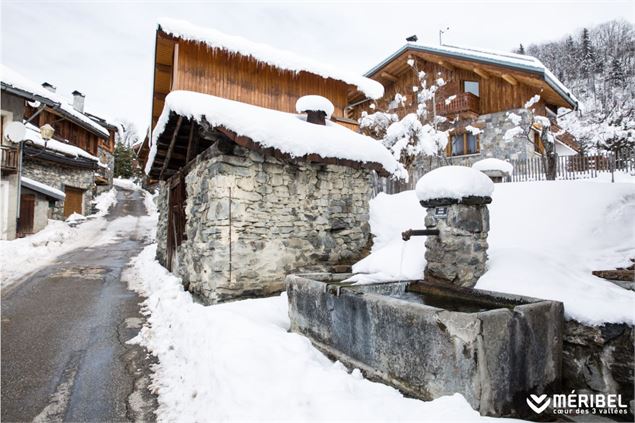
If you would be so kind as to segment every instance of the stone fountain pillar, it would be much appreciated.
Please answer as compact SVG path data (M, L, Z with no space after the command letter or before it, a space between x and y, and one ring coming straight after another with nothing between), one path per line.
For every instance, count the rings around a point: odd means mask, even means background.
M435 170L423 176L417 184L417 195L421 205L427 209L425 221L426 229L438 229L438 236L427 236L425 244L426 248L425 256L427 263L424 273L424 280L444 282L463 287L473 287L486 270L489 224L489 214L487 205L492 201L491 195L495 186L489 178L477 170L459 166L447 166Z
M425 257L427 264L424 274L426 280L437 280L463 287L473 287L485 271L488 244L487 239L489 228L489 214L487 206L491 201L491 197L476 197L472 196L459 199L433 199L420 202L427 209L426 224L427 228L435 228L439 230L439 236L428 236L425 243L426 249Z

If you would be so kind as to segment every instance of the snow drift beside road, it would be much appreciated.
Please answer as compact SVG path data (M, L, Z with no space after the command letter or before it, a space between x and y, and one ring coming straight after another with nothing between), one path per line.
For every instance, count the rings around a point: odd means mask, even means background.
M406 398L393 388L364 379L358 369L348 373L342 364L332 362L313 347L307 338L290 332L286 295L264 299L239 301L206 307L193 301L191 295L183 290L180 279L167 272L155 259L156 248L155 244L145 248L132 262L123 277L133 289L148 297L142 305L149 320L137 337L130 341L141 344L158 357L159 363L155 366L152 387L158 395L159 407L157 414L159 421L290 421L401 421L408 420L424 422L495 420L481 417L459 393L428 402Z
M549 181L540 182L496 184L490 209L491 219L487 271L478 281L477 288L556 300L564 302L566 316L586 324L599 325L605 322L616 323L620 322L635 323L635 294L591 274L593 270L611 269L629 264L629 258L635 258L635 184L623 183L610 184L593 181ZM425 264L424 237L415 237L406 243L401 240L401 231L422 228L425 211L419 204L413 190L395 195L380 194L370 202L370 223L375 242L371 255L354 265L353 270L359 274L352 279L363 282L421 278ZM628 180L624 175L620 180Z

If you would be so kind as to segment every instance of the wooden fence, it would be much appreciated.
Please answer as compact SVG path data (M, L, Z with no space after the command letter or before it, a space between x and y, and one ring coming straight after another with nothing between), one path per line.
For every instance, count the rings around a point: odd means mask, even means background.
M563 156L557 158L557 180L568 180L596 178L601 173L622 172L635 173L635 158L617 159L612 155L604 155L600 156ZM441 158L431 161L424 166L409 170L409 182L398 181L374 175L373 180L373 195L383 192L389 194L393 194L414 189L418 180L426 173L435 168L450 164ZM512 176L507 178L504 182L522 182L547 180L544 162L541 157L522 160L508 160L515 167ZM466 163L457 163L457 165L470 166Z

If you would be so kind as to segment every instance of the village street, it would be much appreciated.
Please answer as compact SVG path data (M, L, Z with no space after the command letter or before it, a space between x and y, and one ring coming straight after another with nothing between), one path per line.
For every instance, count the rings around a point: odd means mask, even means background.
M131 257L139 253L148 240L141 221L146 214L141 191L118 188L117 202L106 217L107 222L101 231L111 235L105 243L91 244L91 248L78 248L59 257L55 261L2 293L2 421L103 421L152 420L153 401L146 388L149 381L149 365L145 350L138 346L126 344L138 331L142 323L139 307L140 297L120 281L122 271Z

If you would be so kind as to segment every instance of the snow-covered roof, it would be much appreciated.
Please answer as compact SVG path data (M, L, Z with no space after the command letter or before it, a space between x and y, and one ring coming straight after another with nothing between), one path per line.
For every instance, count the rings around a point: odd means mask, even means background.
M487 158L474 162L471 167L477 170L482 171L499 171L511 175L513 172L513 165L506 161L500 159L494 158Z
M82 124L107 137L109 134L108 130L84 114L74 109L67 99L56 93L50 91L13 70L0 63L0 81L3 89L12 89L16 90L22 94L32 96L34 100L42 101L46 104Z
M20 181L21 185L25 187L40 193L57 200L65 200L65 193L57 189L43 183L34 180L24 176L21 176Z
M197 26L186 21L167 18L160 18L158 22L160 29L170 35L186 40L201 42L213 48L217 48L230 52L252 57L259 61L281 69L296 72L307 72L327 78L336 79L355 86L367 96L374 99L382 98L384 91L383 86L378 82L355 73L346 71L334 66L312 59L300 56L288 51L278 49L263 43L254 42L239 36L229 35L214 29Z
M466 197L490 197L494 189L494 184L490 178L480 171L469 167L461 166L444 166L431 171L420 178L416 185L416 192L417 196L420 201L426 201L434 199L455 199L459 200Z
M546 82L550 86L573 106L576 107L580 102L570 90L537 58L530 56L498 51L473 48L444 45L433 45L421 43L411 43L409 42L387 58L367 72L365 76L371 77L393 60L408 50L420 51L425 53L434 54L498 66L510 67L523 71L541 74Z
M157 150L157 141L165 129L172 113L199 121L205 120L214 127L221 127L234 132L239 136L247 137L264 148L274 148L293 157L299 158L315 153L323 158L334 158L366 163L378 163L388 172L398 177L407 178L407 173L403 167L381 143L371 138L352 131L340 125L327 121L325 126L306 122L306 116L278 111L205 94L188 91L173 91L166 97L164 108L152 133L151 148L145 169L146 173L150 172Z
M30 123L25 124L26 129L25 134L25 141L29 141L38 146L61 153L67 156L75 157L82 157L97 162L101 165L98 157L92 155L79 147L56 140L51 139L46 142L41 138L40 131L39 129Z

